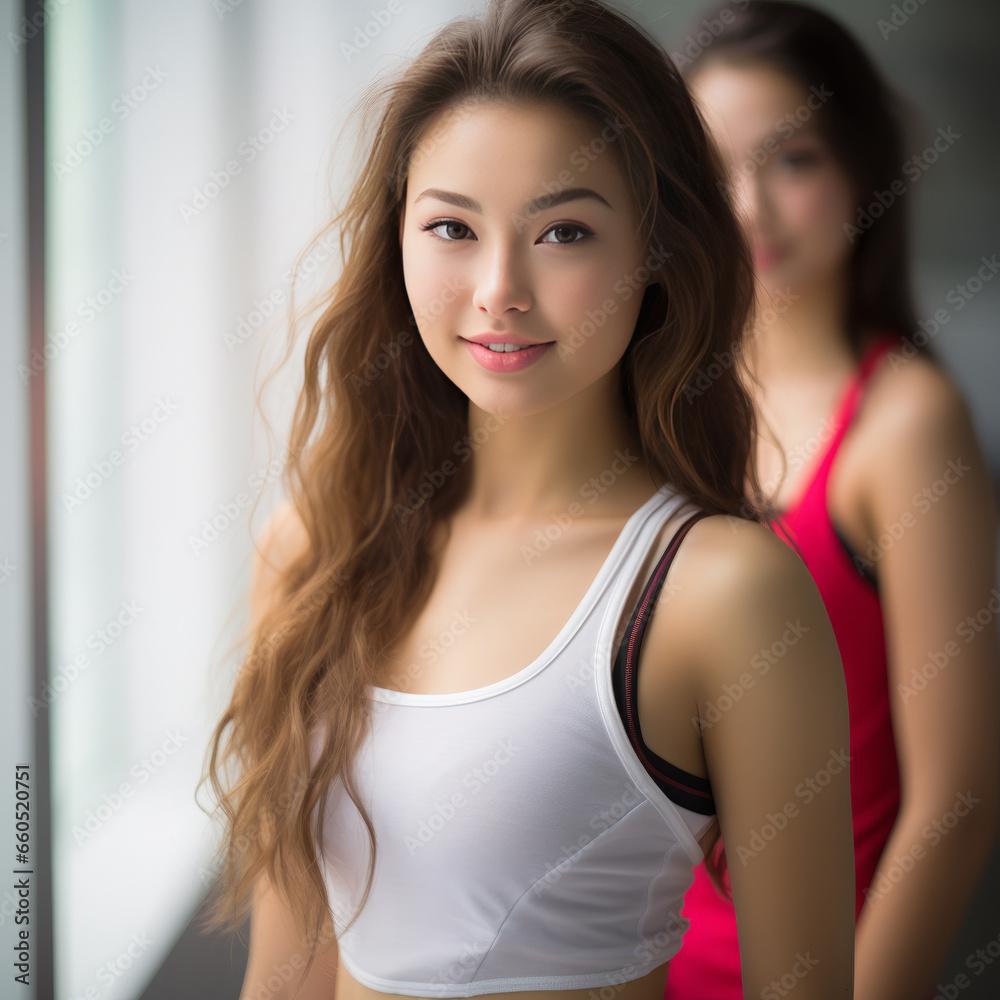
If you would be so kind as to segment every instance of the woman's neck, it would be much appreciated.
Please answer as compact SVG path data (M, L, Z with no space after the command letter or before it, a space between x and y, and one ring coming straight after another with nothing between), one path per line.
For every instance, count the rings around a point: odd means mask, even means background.
M491 414L470 402L468 420L472 466L471 487L464 506L467 513L485 518L546 517L576 505L593 514L628 513L656 490L642 457L639 438L628 417L620 393L617 366L593 386L560 403L530 415Z
M855 361L846 330L846 290L842 281L828 280L822 283L794 288L767 288L759 283L757 317L751 338L751 355L756 376L762 385L779 385L795 381L808 382L854 366Z

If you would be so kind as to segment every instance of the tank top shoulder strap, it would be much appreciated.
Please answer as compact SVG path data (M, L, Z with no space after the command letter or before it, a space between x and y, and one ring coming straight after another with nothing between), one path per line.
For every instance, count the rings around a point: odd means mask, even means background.
M844 399L841 416L839 434L841 437L853 418L866 384L883 356L899 343L899 338L893 334L885 333L875 337L866 348L859 362L849 390Z
M833 420L835 428L826 457L826 466L829 464L852 422L866 384L872 373L884 354L899 343L899 338L893 334L885 333L875 337L865 349L841 399Z
M845 435L853 420L865 387L878 363L885 354L900 342L896 334L884 333L875 337L866 347L832 416L833 430L831 439L816 474L816 480L823 480L829 472L834 458Z
M699 511L686 520L674 535L650 576L638 601L618 650L612 674L613 687L616 703L635 753L652 779L671 800L693 811L706 815L714 815L715 807L709 780L690 773L665 760L650 749L641 735L638 718L637 673L639 652L647 624L671 563L683 538L697 521L709 514L705 511Z

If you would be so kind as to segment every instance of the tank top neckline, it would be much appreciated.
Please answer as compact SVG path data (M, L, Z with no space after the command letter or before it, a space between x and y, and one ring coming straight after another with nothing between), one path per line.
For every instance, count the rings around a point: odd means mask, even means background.
M596 604L608 581L615 573L648 515L678 494L668 482L660 487L629 516L586 593L567 621L542 653L528 664L514 673L493 683L464 691L440 693L426 693L410 692L370 685L368 690L372 701L390 704L427 707L465 704L498 695L525 682L547 666L579 629L580 625Z
M856 366L843 382L839 391L829 419L834 429L824 447L817 449L810 463L805 466L798 483L796 492L784 507L774 509L773 518L785 517L797 510L817 483L825 466L830 464L853 417L859 394L884 349L896 339L891 332L883 331L873 335Z

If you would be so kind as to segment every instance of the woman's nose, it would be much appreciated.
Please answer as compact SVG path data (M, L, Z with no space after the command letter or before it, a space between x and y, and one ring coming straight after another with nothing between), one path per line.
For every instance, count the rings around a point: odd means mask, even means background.
M481 271L475 283L473 305L496 317L501 317L512 308L524 311L531 307L532 299L527 262L511 248L498 245L483 258Z

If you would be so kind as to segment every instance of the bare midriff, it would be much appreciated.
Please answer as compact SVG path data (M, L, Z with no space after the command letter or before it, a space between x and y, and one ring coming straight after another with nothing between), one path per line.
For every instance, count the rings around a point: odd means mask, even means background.
M669 961L642 977L623 983L613 983L603 987L598 986L578 989L554 990L536 990L479 994L475 1000L602 1000L602 991L612 990L615 1000L661 1000L664 992ZM351 976L341 961L338 967L334 1000L415 1000L412 996L376 991L361 984Z

